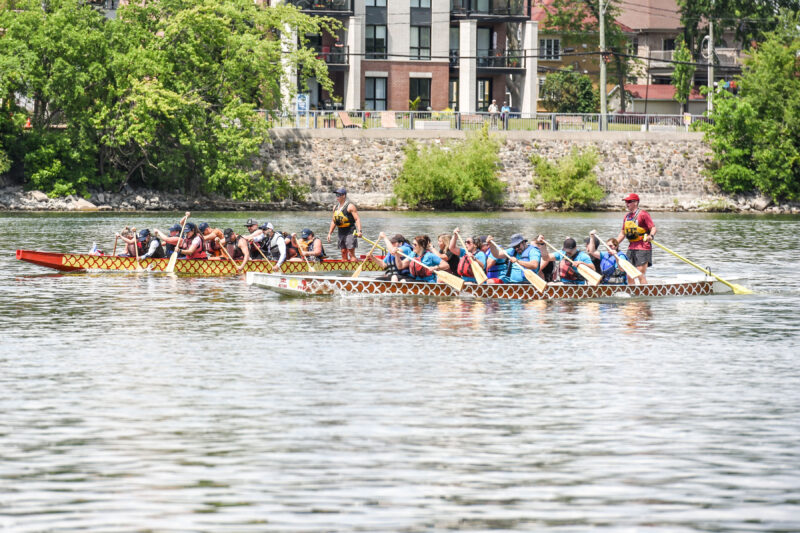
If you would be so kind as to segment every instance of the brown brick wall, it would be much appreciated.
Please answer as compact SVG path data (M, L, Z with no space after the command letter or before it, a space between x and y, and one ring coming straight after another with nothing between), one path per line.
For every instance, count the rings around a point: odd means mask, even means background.
M368 60L362 62L362 95L365 95L365 80L367 71L375 71L388 72L389 76L387 82L387 109L400 111L409 109L409 76L411 72L432 72L431 85L431 110L442 110L448 107L449 64L445 62L413 61L406 62L390 61L372 61Z

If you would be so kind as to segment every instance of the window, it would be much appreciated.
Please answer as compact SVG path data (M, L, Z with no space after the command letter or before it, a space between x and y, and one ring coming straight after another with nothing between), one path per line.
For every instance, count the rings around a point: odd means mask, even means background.
M413 8L430 8L431 4L430 0L411 0L410 7Z
M365 0L365 6L368 7L386 7L386 0Z
M458 79L454 78L449 80L449 90L448 107L456 112L458 109Z
M413 101L418 97L420 98L420 102L418 108L421 111L427 110L431 105L430 95L431 93L431 78L410 78L409 100Z
M663 45L662 50L668 51L675 50L675 39L664 39L663 41Z
M387 108L386 92L387 82L387 78L379 77L367 77L365 80L365 109L370 110L386 110Z
M430 33L432 29L428 26L411 26L410 51L410 59L415 60L429 60L431 56Z
M546 60L561 60L560 51L560 39L539 39L539 59Z
M477 110L480 112L486 112L491 101L492 89L492 79L477 79Z
M365 59L386 59L387 56L386 52L387 48L386 29L386 25L367 25L365 29L366 33L365 42Z
M632 39L630 46L630 54L636 56L638 56L639 52L639 41L638 37L636 37Z

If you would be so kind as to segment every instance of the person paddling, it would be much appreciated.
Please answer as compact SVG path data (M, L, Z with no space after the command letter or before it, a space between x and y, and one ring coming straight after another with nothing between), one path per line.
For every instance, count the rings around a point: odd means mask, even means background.
M281 265L288 259L286 240L282 232L276 231L272 223L268 223L263 226L264 243L262 247L265 249L266 255L269 259L276 261L272 271L279 272Z
M626 273L621 267L619 263L619 258L627 260L627 255L619 251L619 240L612 238L605 242L609 252L603 251L596 248L596 244L598 240L593 229L590 234L590 238L587 247L587 253L594 259L599 260L599 267L597 270L603 277L601 281L602 284L626 285L628 280Z
M156 237L152 236L149 229L143 229L139 232L137 245L139 246L138 255L139 259L154 258L162 258L166 257L165 252L160 240Z
M626 203L627 212L623 220L623 226L616 240L621 243L624 237L629 240L628 255L629 260L642 274L639 279L640 283L647 284L646 277L647 268L652 265L652 246L650 242L656 235L657 229L649 213L639 208L640 197L636 194L632 193L622 200ZM629 278L627 284L633 284L633 280Z
M582 285L586 283L583 277L578 271L578 265L583 264L592 271L596 271L591 258L586 252L578 250L576 240L568 237L564 241L562 249L551 254L546 248L540 250L542 254L542 258L548 261L560 261L558 275L562 283ZM565 257L571 259L571 261L566 260Z
M125 244L125 252L120 254L119 253L119 257L134 257L136 252L135 247L137 244L137 239L135 234L127 227L120 233L115 233L115 238L122 240Z
M224 232L218 228L211 228L207 222L202 222L198 227L199 232L203 240L203 245L209 259L222 259L223 254L221 242L224 238Z
M321 239L315 236L312 230L306 228L301 231L301 236L302 241L298 241L295 234L292 235L292 241L293 247L297 250L298 254L303 256L310 262L321 262L325 255L324 248Z
M183 237L179 245L178 251L187 259L207 259L207 255L203 243L203 239L199 234L197 226L191 222L186 222Z
M434 271L449 271L449 267L447 262L442 260L431 248L431 244L430 237L426 235L417 235L413 241L413 257L417 261L412 261L402 256L399 250L396 251L395 258L400 269L408 268L412 277L418 281L423 281L433 283L438 282Z
M236 234L232 228L226 228L223 233L224 237L223 244L226 248L227 253L234 261L241 260L241 264L236 265L237 272L242 272L250 259L249 247L250 248L248 241L243 236Z
M481 251L479 247L479 239L477 236L467 237L464 241L466 248L461 248L458 243L459 233L459 228L455 228L449 243L448 250L455 256L459 258L456 270L456 272L465 282L477 283L472 267L473 262L477 264L484 272L486 268L486 254Z
M524 273L516 256L518 248L524 250L528 243L521 234L513 234L508 248L504 249L499 248L494 241L492 236L487 236L487 242L489 243L492 257L487 263L490 269L487 273L492 272L489 276L489 283L525 283L526 281ZM536 263L538 270L538 260Z
M405 281L414 280L408 268L399 268L396 253L401 252L399 256L402 258L403 254L411 256L413 252L413 248L403 235L397 234L390 238L386 236L384 232L381 232L377 240L384 239L386 246L386 254L383 259L377 257L369 254L368 258L384 269L384 274L378 277L377 280L388 281Z

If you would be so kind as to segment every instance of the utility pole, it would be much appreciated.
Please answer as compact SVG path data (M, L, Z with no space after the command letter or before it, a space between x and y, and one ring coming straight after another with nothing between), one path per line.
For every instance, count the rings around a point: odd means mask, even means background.
M602 131L607 129L606 125L607 105L606 82L606 53L605 30L605 9L608 0L606 0L606 4L604 7L604 0L599 0L599 45L601 54L600 69L600 111L601 115L600 120L600 130ZM621 94L624 99L624 87L621 87Z
M710 13L709 21L708 64L707 63L708 71L708 81L709 89L707 101L707 109L710 114L713 110L714 79L714 65L713 20L713 1L712 4L712 13Z

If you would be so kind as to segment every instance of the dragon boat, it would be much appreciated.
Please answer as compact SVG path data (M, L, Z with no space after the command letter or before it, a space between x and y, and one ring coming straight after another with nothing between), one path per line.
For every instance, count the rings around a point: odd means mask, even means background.
M685 296L732 293L731 288L718 281L705 280L655 283L644 285L601 285L593 286L550 283L542 293L530 284L465 284L461 292L444 283L408 282L396 282L362 278L329 277L312 275L291 275L250 272L246 277L247 284L258 286L283 295L296 296L310 296L356 294L404 296L448 297L525 300L576 299Z
M137 272L137 258L108 255L96 255L84 253L62 253L21 250L16 250L16 259L65 272L86 271L118 271ZM180 259L176 262L174 274L197 276L216 276L233 275L237 273L236 268L229 259L217 260ZM320 262L311 263L317 272L350 272L356 270L363 260L363 256L361 260L351 261L332 259L326 259ZM164 272L169 262L168 258L149 258L138 261L141 268L153 272ZM271 272L273 263L261 259L248 261L243 270L248 273L258 273ZM308 272L308 265L305 261L290 260L281 264L281 272L286 274ZM368 260L363 267L363 271L376 271L380 269L378 264Z

